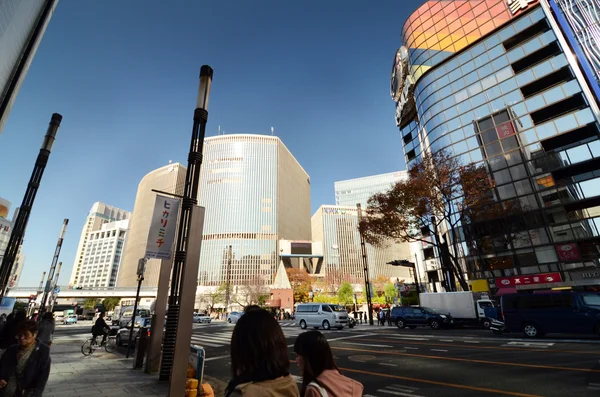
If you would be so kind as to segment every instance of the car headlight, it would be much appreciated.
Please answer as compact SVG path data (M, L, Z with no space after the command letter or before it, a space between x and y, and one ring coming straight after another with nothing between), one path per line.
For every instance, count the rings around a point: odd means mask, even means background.
M447 317L446 315L441 314L440 317L444 319L448 318Z

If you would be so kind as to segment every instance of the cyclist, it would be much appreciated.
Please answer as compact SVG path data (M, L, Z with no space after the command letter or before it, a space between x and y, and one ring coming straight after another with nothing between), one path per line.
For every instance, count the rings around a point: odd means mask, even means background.
M110 328L104 320L105 312L101 312L93 328L93 334L94 338L101 335L103 336L100 346L103 346L106 342L107 337L110 330Z

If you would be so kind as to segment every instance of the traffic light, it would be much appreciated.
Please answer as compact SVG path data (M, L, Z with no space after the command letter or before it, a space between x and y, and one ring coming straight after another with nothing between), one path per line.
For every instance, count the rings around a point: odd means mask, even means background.
M393 266L409 267L414 268L415 266L415 264L414 263L407 260L394 260L386 263Z

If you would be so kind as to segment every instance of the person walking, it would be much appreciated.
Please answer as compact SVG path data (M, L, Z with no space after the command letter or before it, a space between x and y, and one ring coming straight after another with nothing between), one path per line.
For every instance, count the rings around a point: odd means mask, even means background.
M362 384L341 374L335 363L331 349L326 339L320 331L309 331L301 334L297 337L294 346L294 351L296 354L296 362L300 370L302 377L302 387L300 393L301 397L361 397L364 389Z
M290 375L289 368L290 363L285 337L280 326L272 313L262 309L247 310L237 322L232 335L230 349L232 378L227 387L225 393L225 397L299 397L299 391L295 381Z
M53 336L55 329L55 322L53 314L50 312L46 312L43 316L42 321L39 323L38 340L48 346L51 346L53 340Z
M11 345L5 352L0 360L0 397L41 397L47 382L50 373L51 359L49 354L50 348L44 344L37 340L38 332L38 326L37 322L30 320L26 320L19 323L16 332L18 339L18 344Z
M379 314L379 320L380 326L385 326L385 311L382 309L380 309Z

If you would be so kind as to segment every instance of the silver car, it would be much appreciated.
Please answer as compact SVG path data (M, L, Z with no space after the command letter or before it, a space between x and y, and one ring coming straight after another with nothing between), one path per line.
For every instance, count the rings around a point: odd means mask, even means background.
M194 313L193 318L193 323L211 323L212 320L211 317L205 314Z
M237 322L241 317L244 313L242 312L231 312L227 317L227 322L231 324L233 323L237 323Z
M297 305L295 322L303 329L312 326L316 329L322 328L328 330L335 327L340 330L349 326L349 320L348 315L343 306L325 303L303 303Z

